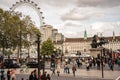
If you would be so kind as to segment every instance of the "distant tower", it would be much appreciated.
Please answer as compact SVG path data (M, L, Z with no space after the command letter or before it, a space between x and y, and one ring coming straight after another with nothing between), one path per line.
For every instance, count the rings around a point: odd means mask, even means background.
M84 40L87 40L87 32L85 28L84 35Z
M100 37L103 37L102 31L100 34Z
M98 31L96 35L99 36L99 35Z
M115 32L113 30L113 40L115 40Z

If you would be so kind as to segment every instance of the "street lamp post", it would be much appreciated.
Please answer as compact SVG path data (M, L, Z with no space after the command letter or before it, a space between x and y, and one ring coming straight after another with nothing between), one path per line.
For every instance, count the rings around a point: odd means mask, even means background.
M21 22L19 28L20 32L19 30L20 34L19 32L20 38L20 44L19 48L20 46L20 52L19 50L20 56L20 61L22 56L22 55L21 51L22 53L21 47L22 49L22 33L21 26Z
M37 41L37 46L38 58L38 80L40 80L40 43L41 43L40 39L40 35L37 35L37 39L36 43Z
M105 48L102 48L101 53L101 66L102 74L102 78L104 78L104 74L103 67L103 49Z
M3 33L2 32L1 39L3 50L3 52L1 62L2 63L1 68L1 80L4 80L4 58L5 46L5 37Z
M64 36L62 34L62 50L61 54L62 52L61 57L61 65L63 60L63 54L64 56L63 51L63 46L64 40Z
M101 54L101 64L102 74L102 78L104 78L104 74L103 63L103 57L105 53L106 55L105 50L105 48L103 48L102 45L108 43L108 41L107 41L102 37L101 36L99 46L101 46L102 47Z

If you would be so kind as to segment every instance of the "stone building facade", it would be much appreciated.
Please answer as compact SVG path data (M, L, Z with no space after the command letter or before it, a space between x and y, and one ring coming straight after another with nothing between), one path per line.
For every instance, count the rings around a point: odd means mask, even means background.
M91 45L92 41L92 37L90 37L86 39L82 38L66 38L64 42L63 43L63 51L65 54L76 53L78 52L76 51L80 51L82 53L87 52L85 53L90 53ZM108 43L104 44L103 47L107 49L117 50L120 49L120 36L116 36L114 40L113 36L109 37L104 37L106 41L107 39Z
M49 37L53 42L56 41L54 42L61 41L63 36L62 33L59 33L58 30L53 28L53 26L49 25L45 25L40 27L40 31L42 35L42 42L47 40Z

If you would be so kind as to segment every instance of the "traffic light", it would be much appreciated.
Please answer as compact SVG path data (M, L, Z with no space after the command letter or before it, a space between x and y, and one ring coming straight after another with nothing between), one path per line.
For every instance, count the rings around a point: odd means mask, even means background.
M51 55L51 60L50 69L53 70L55 69L55 56L53 55Z
M51 64L50 69L53 70L55 69L55 61L51 61Z

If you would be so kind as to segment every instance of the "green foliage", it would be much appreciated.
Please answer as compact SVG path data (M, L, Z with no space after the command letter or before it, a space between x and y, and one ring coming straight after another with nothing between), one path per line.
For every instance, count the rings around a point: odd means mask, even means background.
M9 55L12 54L12 51L10 50L7 51L6 49L4 53L5 55Z
M53 42L52 44L52 40L48 39L48 40L43 42L41 45L41 53L47 55L51 55L53 53L54 47L55 49Z
M0 7L0 13L3 13L3 11Z
M21 38L22 46L26 47L30 47L28 46L32 45L33 42L29 40L28 42L28 35L33 38L36 39L36 34L40 34L40 33L39 29L35 27L35 26L29 17L27 16L23 18L19 18L22 16L20 14L15 12L5 11L1 9L0 10L0 41L1 39L0 47L3 47L2 42L5 41L5 43L10 43L6 45L4 45L6 49L7 48L11 48L15 50L16 48L16 47L20 46L20 35L21 33ZM5 39L7 39L6 41L1 38L2 37L4 36Z
M35 27L35 26L29 17L27 16L23 18L23 16L21 19L21 14L17 12L15 12L5 11L0 8L0 48L4 48L2 49L3 54L8 55L13 54L10 51L14 50L16 50L17 48L18 52L17 58L18 60L16 61L19 61L19 53L20 51L19 50L23 47L27 49L30 48L31 45L34 45L34 43L37 38L36 34L40 34L39 35L41 34L38 28ZM6 51L6 47L9 50L11 50L9 51ZM27 38L29 37L30 39Z

